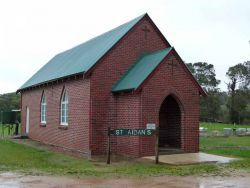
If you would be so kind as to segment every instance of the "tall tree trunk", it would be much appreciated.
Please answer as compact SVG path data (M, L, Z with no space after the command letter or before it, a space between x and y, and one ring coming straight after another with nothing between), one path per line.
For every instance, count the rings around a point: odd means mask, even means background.
M238 80L234 79L233 80L231 84L230 83L231 95L231 100L230 115L231 123L234 123L232 124L236 123L237 120L236 119L235 103L235 93L236 81Z

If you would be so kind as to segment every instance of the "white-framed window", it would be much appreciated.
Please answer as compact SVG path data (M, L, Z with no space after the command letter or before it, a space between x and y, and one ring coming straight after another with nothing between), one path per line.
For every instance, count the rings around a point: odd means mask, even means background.
M46 98L45 93L43 93L41 101L41 122L42 124L46 124L46 113L47 109Z
M60 117L61 121L60 124L66 126L68 125L68 95L66 91L67 90L64 90L61 100L61 119Z

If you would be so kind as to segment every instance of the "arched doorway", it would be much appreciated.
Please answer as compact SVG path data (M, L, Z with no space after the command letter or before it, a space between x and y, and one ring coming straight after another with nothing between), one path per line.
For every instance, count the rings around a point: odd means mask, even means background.
M165 98L165 99L161 105L160 111L159 114L159 146L160 150L176 149L180 149L181 147L181 110L179 105L175 98L171 95L170 95Z

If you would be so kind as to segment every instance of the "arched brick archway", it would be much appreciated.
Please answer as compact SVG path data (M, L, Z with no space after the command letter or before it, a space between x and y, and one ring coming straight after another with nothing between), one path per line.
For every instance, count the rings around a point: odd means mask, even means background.
M164 100L161 105L159 113L159 147L162 148L176 148L181 149L181 144L182 146L181 140L182 134L181 129L182 131L182 110L175 96L171 95L168 95Z

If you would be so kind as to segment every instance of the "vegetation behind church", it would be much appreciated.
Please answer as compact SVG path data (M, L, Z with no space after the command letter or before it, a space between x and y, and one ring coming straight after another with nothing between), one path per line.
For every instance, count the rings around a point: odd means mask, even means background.
M186 64L192 73L207 93L208 96L204 98L201 98L200 107L201 110L200 115L200 121L211 122L236 123L237 124L250 124L250 60L236 65L228 68L227 75L229 81L226 83L228 87L227 92L221 91L218 86L220 82L216 77L214 66L205 62L189 63ZM9 93L0 95L0 111L9 111L13 109L20 109L20 95L13 93Z
M12 93L9 93L5 94L0 94L0 111L10 111L14 109L20 109L20 94Z
M236 65L228 68L226 75L228 77L227 88L227 92L221 91L218 87L220 81L216 77L214 66L205 62L187 63L187 65L190 70L200 84L207 93L207 97L201 99L200 104L200 120L208 122L218 122L242 124L250 124L250 61L243 62Z

